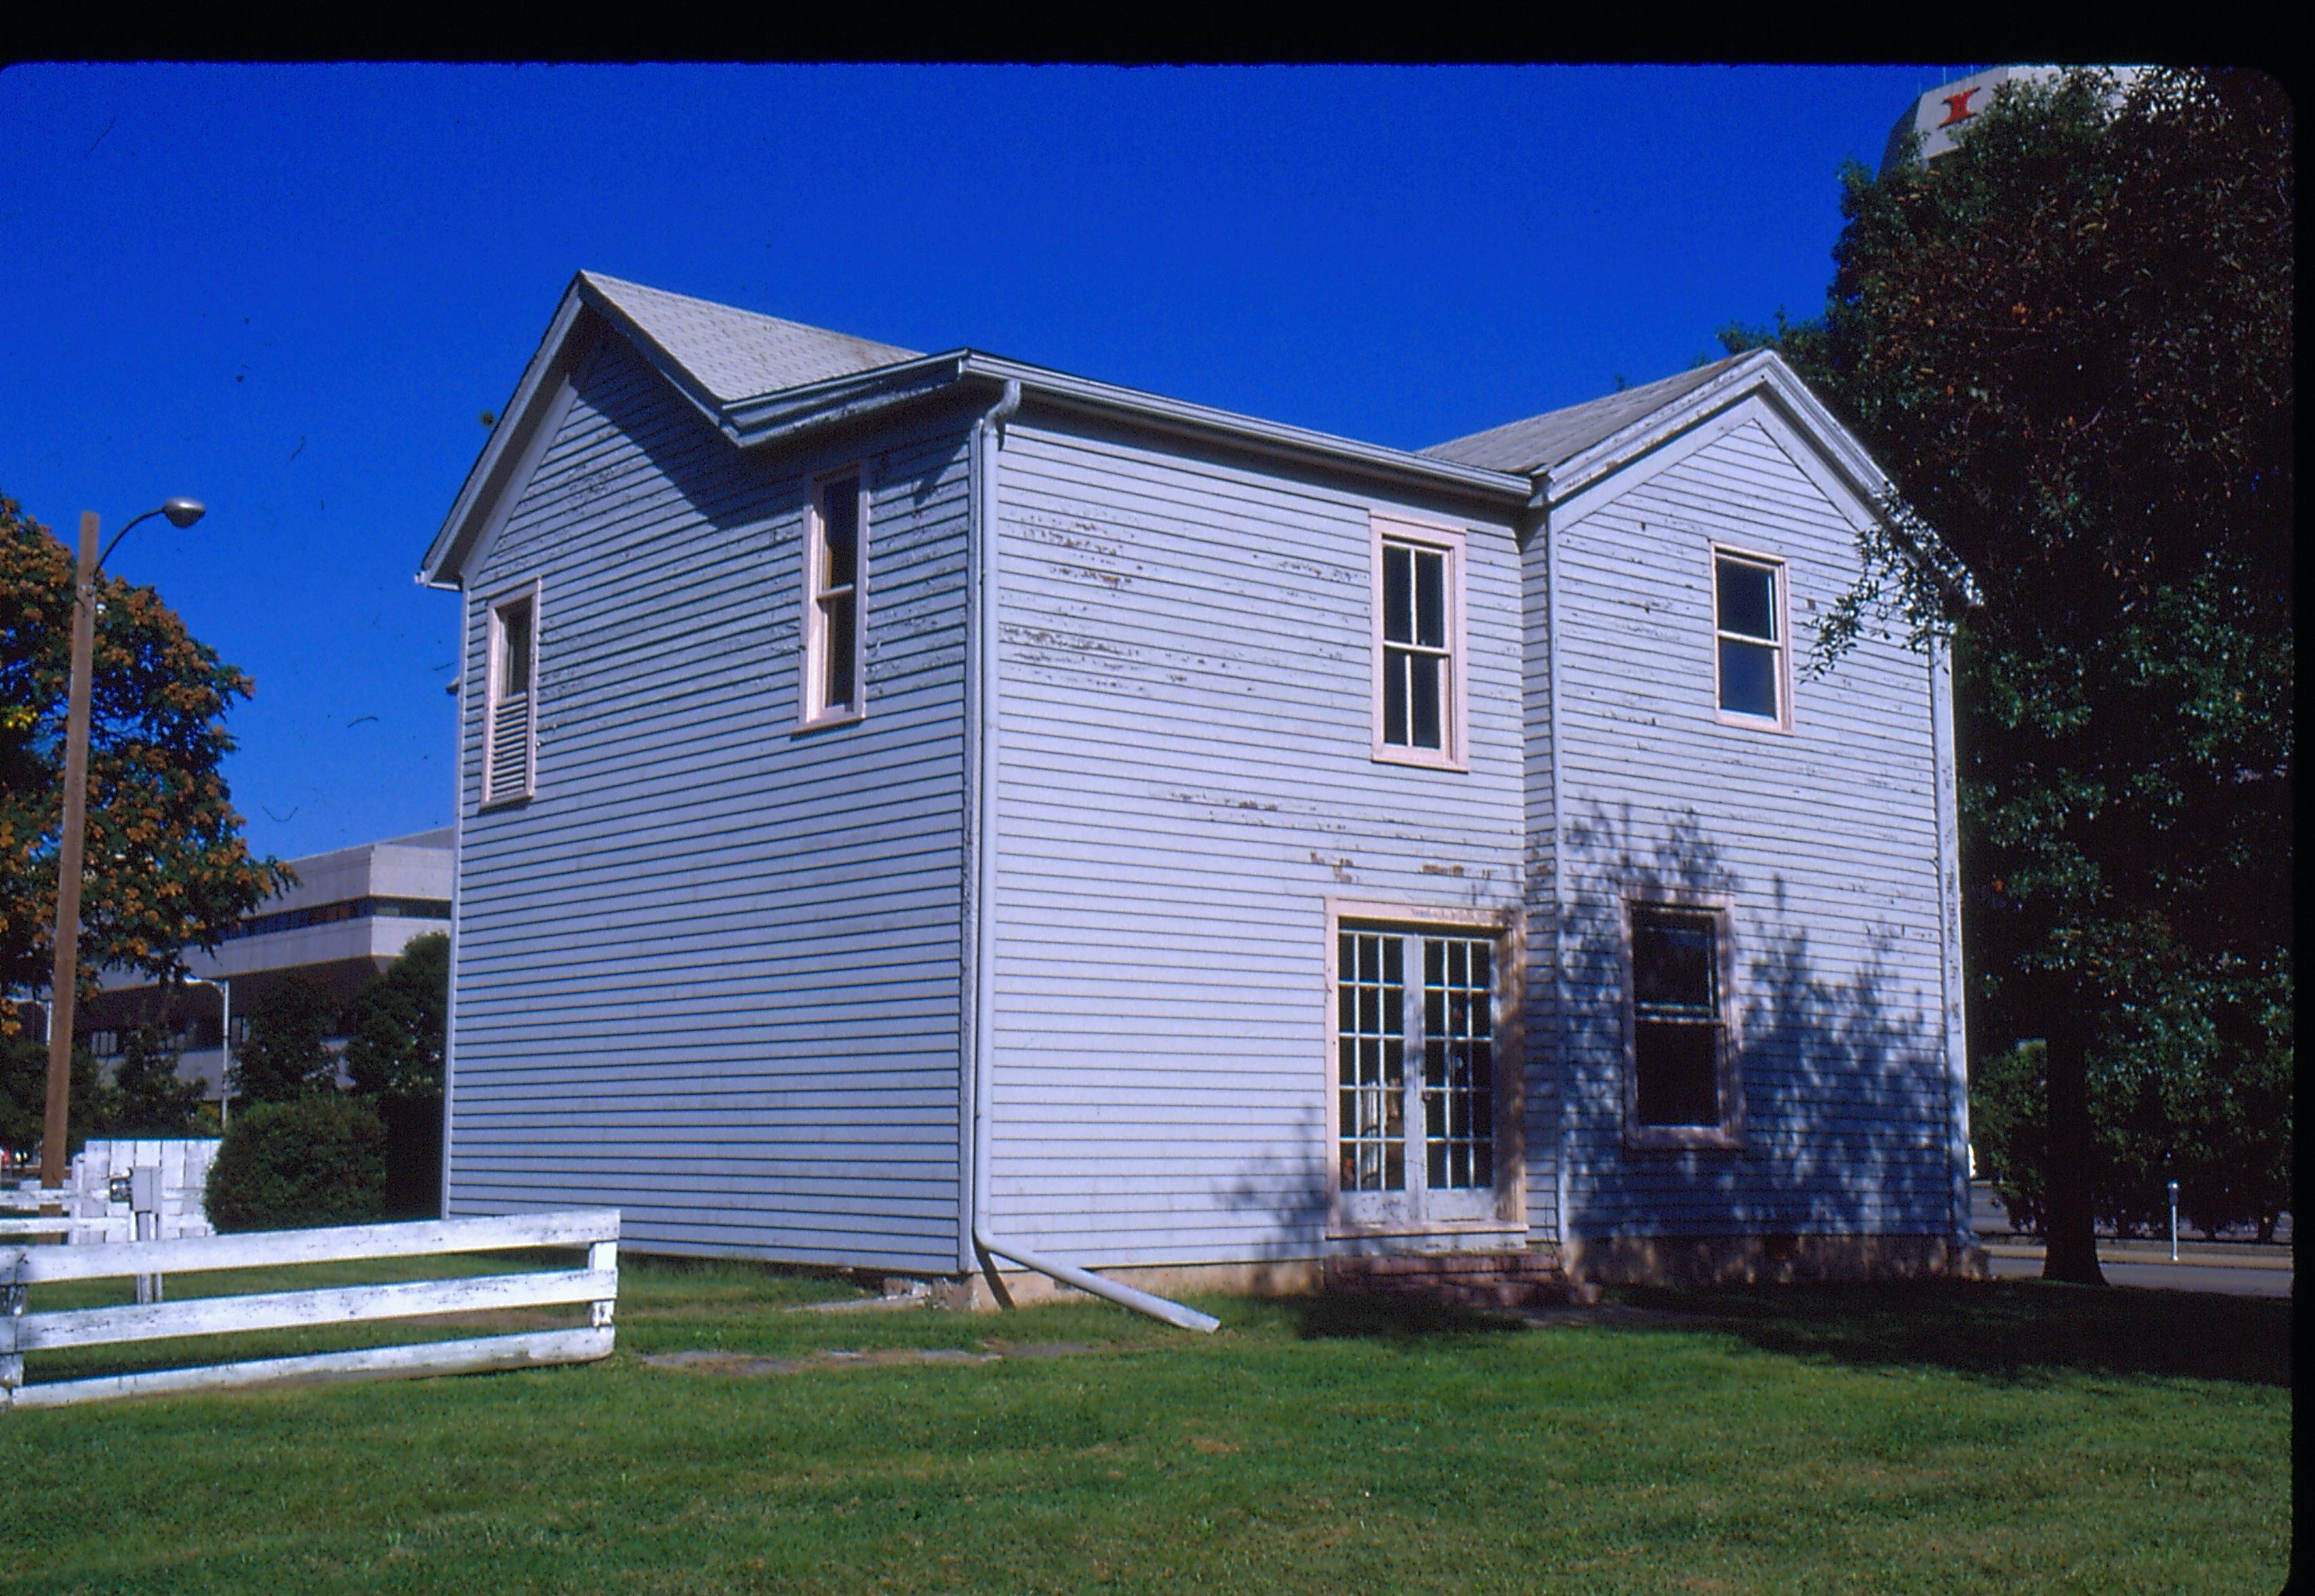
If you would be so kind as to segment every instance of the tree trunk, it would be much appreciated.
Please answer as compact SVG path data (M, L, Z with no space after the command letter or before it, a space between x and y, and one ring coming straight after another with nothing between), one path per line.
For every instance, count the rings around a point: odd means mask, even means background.
M2058 998L2045 1035L2047 1093L2047 1152L2044 1171L2046 1245L2044 1279L2093 1286L2106 1284L2097 1253L2090 1179L2092 1139L2087 1090L2087 1034L2075 1017L2079 1008L2070 993Z

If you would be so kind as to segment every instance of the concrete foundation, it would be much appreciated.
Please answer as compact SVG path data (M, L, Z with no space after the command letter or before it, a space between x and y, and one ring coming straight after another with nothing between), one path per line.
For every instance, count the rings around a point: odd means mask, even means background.
M1227 1264L1114 1267L1097 1271L1104 1277L1167 1299L1205 1295L1283 1297L1340 1291L1410 1292L1482 1307L1594 1300L1601 1285L1771 1284L1945 1277L1990 1279L1988 1256L1979 1247L1957 1247L1943 1236L1771 1236L1625 1237L1512 1251L1353 1255ZM927 1281L929 1306L958 1311L993 1311L1002 1307L982 1274ZM998 1277L1015 1305L1095 1299L1034 1272L1007 1268ZM900 1276L884 1282L888 1291L902 1289Z
M1771 1235L1759 1236L1625 1237L1569 1242L1563 1249L1565 1265L1571 1279L1600 1284L1769 1284L1942 1277L1989 1279L1987 1256L1978 1246L1957 1246L1944 1236Z

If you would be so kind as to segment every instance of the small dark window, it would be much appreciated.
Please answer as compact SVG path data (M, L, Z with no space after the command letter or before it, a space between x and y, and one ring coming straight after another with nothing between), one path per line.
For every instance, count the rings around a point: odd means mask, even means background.
M846 712L856 707L860 565L860 477L848 475L821 484L815 518L817 544L812 563L813 656L808 664L812 692L806 718Z
M1452 661L1448 635L1447 557L1445 552L1388 541L1382 544L1383 670L1384 705L1382 740L1385 744L1435 750L1445 749L1447 701Z
M503 607L500 611L502 631L501 655L501 696L510 696L528 692L532 659L531 643L532 619L530 605L527 601Z
M1778 565L1723 554L1716 555L1716 628L1718 656L1718 703L1723 713L1782 722L1783 639L1779 630Z
M1631 927L1636 1118L1642 1126L1716 1127L1721 1123L1719 1077L1725 1042L1718 962L1718 917L1714 911L1634 905Z

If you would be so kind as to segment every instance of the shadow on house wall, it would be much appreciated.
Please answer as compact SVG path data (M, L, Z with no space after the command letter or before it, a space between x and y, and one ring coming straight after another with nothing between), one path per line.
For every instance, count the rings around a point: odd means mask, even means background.
M1693 811L1637 811L1596 805L1566 824L1558 857L1568 915L1562 946L1566 989L1560 1060L1570 1237L1602 1264L1614 1253L1639 1274L1936 1272L1953 1218L1950 1095L1939 1016L1942 962L1933 869L1832 882L1800 869L1746 874ZM1625 940L1628 900L1726 904L1730 1039L1742 1114L1736 1147L1672 1148L1634 1146L1625 1103L1629 1056Z

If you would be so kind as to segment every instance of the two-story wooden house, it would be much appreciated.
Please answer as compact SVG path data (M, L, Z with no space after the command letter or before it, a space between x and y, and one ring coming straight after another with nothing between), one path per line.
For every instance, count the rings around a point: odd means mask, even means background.
M1326 1259L1420 1253L1535 1260L1583 1276L1942 1270L1970 1255L1949 678L1943 659L1868 638L1826 676L1805 672L1817 617L1851 583L1880 473L1773 354L1755 353L1416 454L1354 442L960 350L929 357L584 273L575 280L425 561L422 580L461 591L464 644L446 1205L455 1214L613 1202L631 1246L969 1280L992 1257L1172 1286L1308 1283Z

